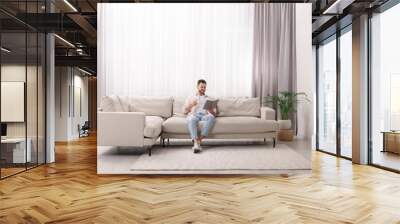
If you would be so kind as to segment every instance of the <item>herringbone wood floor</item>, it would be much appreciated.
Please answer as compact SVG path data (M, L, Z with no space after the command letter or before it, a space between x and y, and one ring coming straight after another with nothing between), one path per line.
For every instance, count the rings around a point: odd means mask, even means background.
M56 163L40 167L10 178L0 181L0 223L180 223L374 223L400 223L400 175L375 168L366 166L353 165L348 161L317 152L313 152L313 173L304 175L282 176L100 176L96 174L96 139L92 137L79 141L61 144L57 144Z

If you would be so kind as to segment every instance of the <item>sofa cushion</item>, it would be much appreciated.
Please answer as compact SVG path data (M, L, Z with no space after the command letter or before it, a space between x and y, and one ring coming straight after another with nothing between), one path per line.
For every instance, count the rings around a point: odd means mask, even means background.
M227 98L220 98L217 105L218 114L217 116L225 117L236 116L247 116L260 117L260 99L258 98L240 97L231 97Z
M278 125L276 121L270 120L263 120L259 118L255 117L243 117L237 116L239 117L217 117L215 125L211 133L219 134L228 133L228 134L233 133L260 133L276 131L278 129Z
M152 138L157 137L160 135L162 128L163 119L161 117L155 116L145 116L145 122L144 133L144 137Z
M162 130L163 132L174 133L188 133L186 117L174 116L165 120L162 125Z
M187 116L184 113L184 103L185 105L186 98L182 97L175 97L173 101L173 116L177 116L182 117Z
M111 95L113 96L104 96L101 100L100 107L103 112L129 112L128 105L123 102L121 100L122 97Z
M129 102L129 111L136 112L143 112L148 116L158 116L166 118L171 117L172 113L172 108L173 98L171 97L148 97L144 96L142 97L130 97Z
M278 125L276 121L272 120L263 120L259 118L255 117L241 117L217 117L214 125L209 134L222 134L245 133L260 133L276 131L278 129ZM172 117L163 122L163 132L170 133L183 134L187 134L189 133L187 125L186 117ZM200 127L203 127L203 122L200 122Z

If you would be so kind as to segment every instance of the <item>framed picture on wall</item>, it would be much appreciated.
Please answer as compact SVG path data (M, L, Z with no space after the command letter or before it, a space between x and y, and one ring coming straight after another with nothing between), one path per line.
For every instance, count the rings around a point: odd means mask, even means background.
M24 111L25 93L25 82L20 82L17 81L13 82L1 82L1 122L24 122L24 115L25 109Z

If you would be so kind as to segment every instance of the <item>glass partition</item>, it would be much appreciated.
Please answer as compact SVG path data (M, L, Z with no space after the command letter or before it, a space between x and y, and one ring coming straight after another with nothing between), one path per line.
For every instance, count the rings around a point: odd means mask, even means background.
M372 50L371 48L372 67L371 78L370 119L371 123L370 127L372 146L370 154L372 164L400 171L400 101L398 97L400 96L400 65L399 61L400 43L400 34L397 29L400 18L400 4L399 4L379 14L374 15L371 20Z
M352 156L352 38L351 25L340 37L340 155L349 158L353 157Z
M330 153L344 158L351 159L352 155L352 24L341 30L318 45L317 58L317 73L318 102L317 113L318 117L317 128L317 146L318 150Z
M26 64L27 55L26 48L26 32L2 33L1 35L1 78L0 76L1 84L1 104L0 108L1 114L2 135L0 148L1 152L1 162L2 160L1 173L2 177L6 177L25 170L27 162L31 162L31 152L26 140L26 113L25 106L27 65Z
M333 37L325 43L319 45L318 52L318 115L318 149L327 152L336 154L336 106L336 58L336 38Z
M45 108L45 64L46 56L45 47L46 43L45 34L26 24L16 19L10 14L5 14L0 11L0 45L1 49L0 64L0 88L1 92L0 103L1 142L0 147L0 179L4 178L37 166L41 164L45 163ZM43 9L44 1L19 1L16 13L22 13L26 12L33 13L43 13ZM1 2L0 7L10 7L15 6L15 2Z

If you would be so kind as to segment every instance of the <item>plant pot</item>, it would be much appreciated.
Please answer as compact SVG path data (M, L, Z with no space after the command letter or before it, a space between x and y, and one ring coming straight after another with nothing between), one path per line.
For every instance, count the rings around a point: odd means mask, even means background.
M278 120L279 128L281 130L286 130L291 129L291 120Z
M293 139L293 130L283 129L282 129L278 131L278 140L281 141L292 141Z

